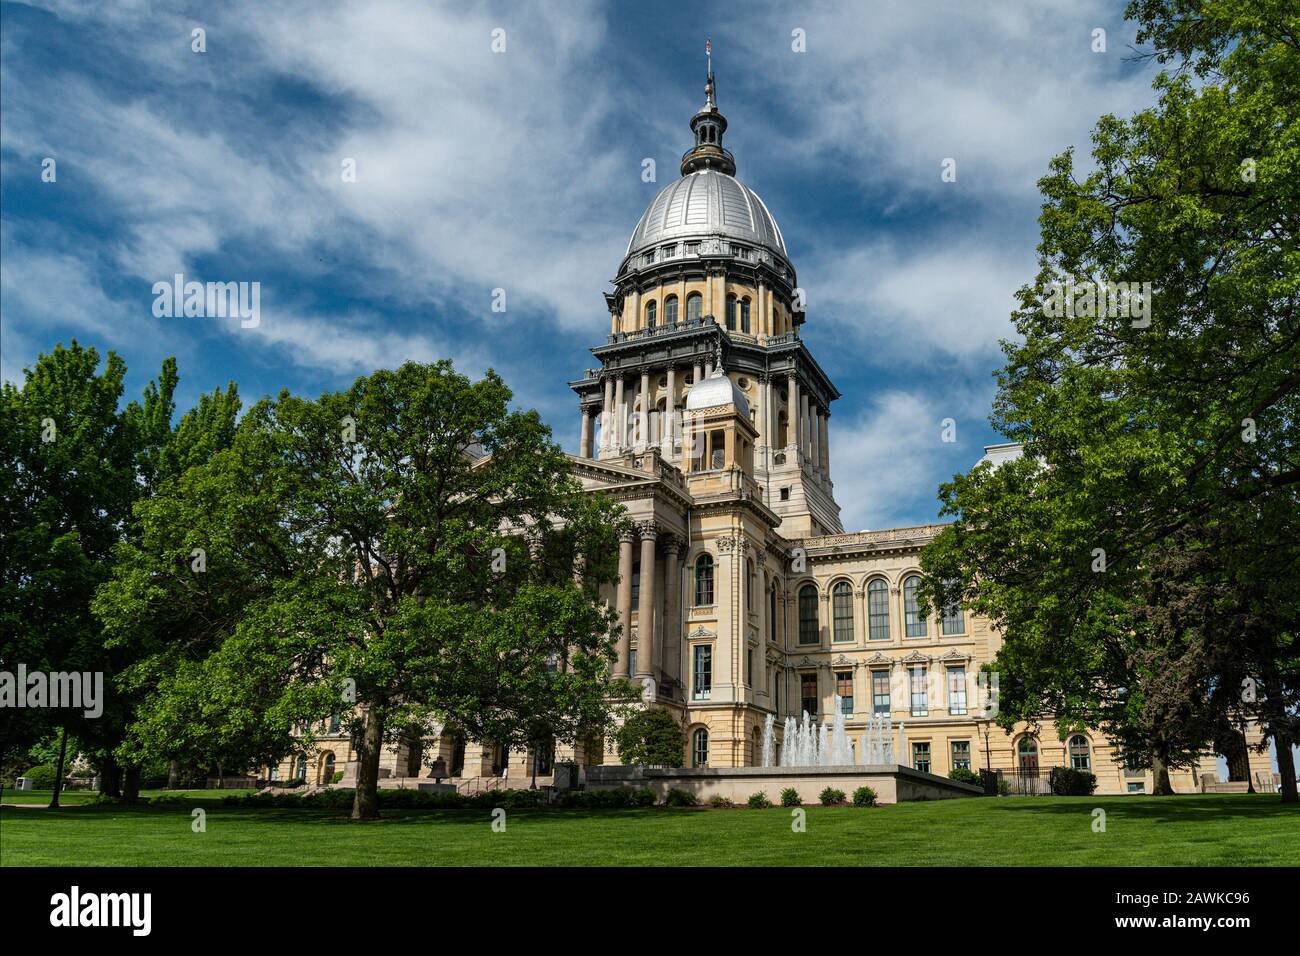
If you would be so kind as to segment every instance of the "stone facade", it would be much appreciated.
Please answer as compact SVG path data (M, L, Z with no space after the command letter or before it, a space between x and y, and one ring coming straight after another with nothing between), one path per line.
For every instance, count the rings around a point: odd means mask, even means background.
M647 698L678 717L686 733L686 767L739 768L759 765L764 721L809 714L828 721L838 699L854 740L873 713L892 717L903 765L942 776L957 768L1004 770L1078 766L1097 773L1100 793L1151 792L1151 774L1142 768L1126 769L1112 744L1095 733L1059 737L1050 726L1006 733L981 716L987 697L975 680L981 666L993 659L1001 641L986 621L960 611L938 616L916 607L920 549L940 530L936 525L843 533L831 475L830 409L840 395L802 338L803 297L779 229L760 198L734 178L735 162L720 143L727 124L717 109L710 74L705 107L691 119L697 145L682 159L683 178L665 188L642 216L606 300L611 324L608 339L591 350L600 364L570 383L580 406L579 450L571 465L585 488L620 500L636 525L620 542L619 583L603 595L623 625L614 672L644 684ZM406 741L385 753L383 785L400 785L427 774L436 759L463 790L515 781L549 782L553 759L617 764L617 753L561 747L556 754L509 753L435 732L423 741ZM350 741L326 728L306 763L277 767L276 775L322 785L352 760ZM1197 790L1200 778L1187 771L1171 775L1176 790ZM985 453L995 461L1016 454L1014 446L991 446ZM1251 755L1250 772L1268 769L1267 756ZM1212 756L1195 773L1214 772Z

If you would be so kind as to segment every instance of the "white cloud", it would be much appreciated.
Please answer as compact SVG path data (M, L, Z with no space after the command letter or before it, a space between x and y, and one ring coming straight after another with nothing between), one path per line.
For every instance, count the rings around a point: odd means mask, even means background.
M877 529L930 520L917 514L933 516L938 511L937 484L952 474L974 466L983 450L963 437L978 426L989 405L988 391L955 391L941 396L917 391L893 390L874 395L867 409L848 421L833 420L830 438L832 474L835 481L835 495L842 508L842 522L846 530ZM946 444L942 439L943 419L955 419L958 442Z

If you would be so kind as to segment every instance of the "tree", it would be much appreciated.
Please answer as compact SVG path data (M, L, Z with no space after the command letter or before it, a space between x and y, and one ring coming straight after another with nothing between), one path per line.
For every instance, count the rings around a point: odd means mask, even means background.
M1297 800L1290 744L1296 739L1300 566L1294 549L1300 527L1300 457L1295 426L1300 409L1300 252L1296 243L1300 193L1293 172L1300 157L1300 21L1294 5L1275 0L1139 0L1128 7L1156 58L1177 68L1156 78L1158 105L1128 120L1103 116L1093 133L1093 172L1077 176L1071 151L1057 157L1043 181L1039 275L1021 291L1014 319L1020 340L1006 343L993 421L1003 435L1026 446L1024 459L958 476L941 490L944 512L957 519L923 554L927 599L942 604L961 598L1003 631L1001 721L1053 716L1062 727L1099 726L1118 739L1127 755L1152 761L1159 792L1169 792L1166 768L1185 764L1229 723L1256 718L1276 743L1286 801ZM1121 297L1111 283L1139 283Z
M655 708L636 711L627 718L617 732L616 741L620 758L625 764L677 768L684 765L685 735L678 721L667 711Z
M112 554L128 521L132 504L141 493L140 464L166 437L176 379L175 361L165 360L159 378L149 385L142 400L119 410L126 368L122 359L110 351L101 372L99 352L76 343L39 356L21 386L5 383L2 394L4 422L0 427L0 536L0 668L12 672L20 662L31 670L104 672L106 699L101 716L88 718L78 709L57 712L5 709L0 727L0 749L6 759L57 729L83 740L104 740L110 750L121 730L122 707L112 680L123 662L104 648L101 626L89 608L96 588L108 575ZM63 757L52 803L58 803Z
M102 590L96 606L115 641L152 641L159 650L128 674L133 686L148 689L130 736L139 753L183 759L215 754L246 765L268 762L311 742L293 731L355 703L350 720L359 763L353 818L374 818L381 747L409 728L442 719L479 739L526 746L544 725L558 740L573 741L605 729L612 703L629 695L631 687L608 679L617 617L597 599L597 589L614 579L621 508L604 498L585 495L536 412L510 411L511 392L493 372L474 384L441 362L376 372L315 401L284 394L253 406L236 428L231 446L165 484L137 510L141 538L124 546L114 577ZM207 557L202 573L191 564L196 548Z

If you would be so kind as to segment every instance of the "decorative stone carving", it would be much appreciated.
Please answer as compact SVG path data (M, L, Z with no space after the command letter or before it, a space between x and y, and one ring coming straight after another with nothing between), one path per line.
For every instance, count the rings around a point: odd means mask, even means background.
M642 521L637 523L637 530L641 538L646 539L655 540L659 534L659 529L657 524L653 520Z
M904 663L930 663L932 659L929 655L922 654L915 650L902 659Z
M697 627L688 633L687 638L693 640L703 640L716 638L716 633L698 624Z

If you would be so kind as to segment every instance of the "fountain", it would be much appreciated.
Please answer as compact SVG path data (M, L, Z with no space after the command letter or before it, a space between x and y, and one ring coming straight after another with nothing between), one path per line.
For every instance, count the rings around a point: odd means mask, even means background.
M837 766L853 765L851 745L845 727L845 718L842 708L840 695L834 695L834 704L833 725L831 737L830 755L829 764Z
M766 716L763 734L762 749L762 759L761 766L765 768L773 766L773 761L775 741L775 716L770 713Z
M899 728L899 756L904 760L908 759L907 740L905 726L905 722L900 721Z
M783 740L781 751L780 766L785 767L795 766L795 760L797 756L797 731L793 716L787 716L784 723Z
M831 763L831 755L828 738L828 725L824 720L819 726L818 732L817 749L816 755L817 759L816 764L823 766L829 766Z

